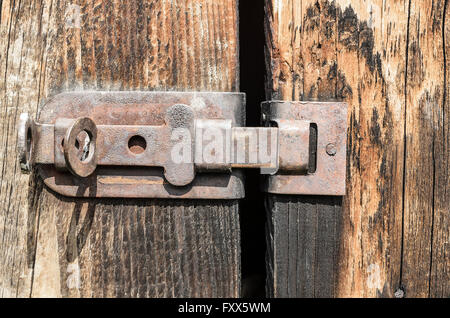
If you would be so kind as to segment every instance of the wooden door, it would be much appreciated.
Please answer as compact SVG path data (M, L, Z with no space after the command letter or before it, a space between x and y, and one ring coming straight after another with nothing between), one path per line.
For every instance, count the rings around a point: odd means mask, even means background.
M368 297L450 297L449 218L449 158L448 115L450 14L447 1L319 0L265 0L266 27L267 98L285 100L343 100L349 103L347 153L347 193L343 199L329 197L269 195L267 207L268 217L268 272L267 289L270 295L281 297L319 297L323 296Z
M130 90L239 91L237 27L237 0L173 0L89 1L79 0L9 1L0 1L0 107L2 172L0 178L0 297L38 297L45 296L80 297L236 297L240 295L240 243L238 201L213 201L92 199L84 200L66 198L49 191L38 177L21 174L16 155L17 125L20 112L36 113L42 104L57 93L73 90Z
M256 282L266 253L266 290L269 297L450 297L448 118L450 12L446 0L240 0L89 0L2 0L0 4L0 149L1 163L0 186L0 297L237 297L241 295L241 277L250 278L246 295L262 295ZM72 199L60 196L47 189L36 175L21 175L16 155L17 125L20 112L35 114L47 100L60 92L75 90L126 90L241 91L248 93L247 123L252 126L259 125L258 104L264 100L342 100L348 103L347 191L345 197L263 195L259 189L259 174L254 171L247 174L247 196L244 201L170 200ZM267 229L266 247L264 243L264 221ZM239 40L238 25L245 30ZM241 224L244 239L241 255ZM239 21L238 6L244 10Z

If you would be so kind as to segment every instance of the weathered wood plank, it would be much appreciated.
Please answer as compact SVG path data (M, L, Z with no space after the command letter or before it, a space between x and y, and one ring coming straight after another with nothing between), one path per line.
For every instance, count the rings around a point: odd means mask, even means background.
M340 231L340 201L333 197L295 196L281 196L269 195L267 208L268 228L268 256L267 291L270 296L279 297L335 297L337 282L337 260ZM266 14L265 30L266 34L266 55L268 75L267 92L268 99L295 100L329 100L336 99L337 78L332 75L336 67L337 23L335 6L328 6L326 1L275 1L265 0Z
M347 194L344 200L339 277L339 296L374 297L393 297L400 284L402 228L402 197L404 108L405 56L407 36L408 10L408 1L385 2L381 1L369 1L362 3L338 1L342 13L339 34L338 67L343 87L347 94L350 109L348 149Z
M44 8L35 3L28 2L19 4L12 1L2 1L0 15L0 123L1 127L0 140L1 167L0 189L0 297L22 297L29 296L33 269L35 242L35 234L39 217L38 211L30 209L37 197L27 191L29 178L21 174L16 158L16 125L20 112L24 111L35 112L39 101L39 87L43 45L30 45L36 38L40 28L45 29L46 25L40 18L48 15L48 8Z
M335 282L336 267L338 255L338 242L335 238L339 236L340 225L335 221L339 221L341 200L337 198L306 196L297 196L269 195L268 200L268 240L269 249L267 254L268 260L268 267L267 290L268 294L277 297L331 297L335 295L334 285L330 286L330 282Z
M395 292L402 288L408 296L446 296L449 287L448 232L448 120L445 115L448 108L448 101L445 97L448 90L444 32L447 24L443 14L448 15L444 1L422 2L406 1L353 1L349 0L277 1L266 0L267 67L268 71L267 93L269 98L290 100L303 99L343 99L349 103L347 190L341 211L333 219L324 219L320 221L326 229L331 223L339 227L334 238L339 246L339 256L333 268L332 253L316 255L321 260L315 265L330 269L317 277L305 276L305 268L300 266L293 272L291 263L301 250L300 260L309 264L309 251L320 243L327 247L326 243L313 232L308 237L296 236L305 227L300 223L285 223L295 220L295 210L311 211L311 207L302 202L299 197L274 197L269 207L268 248L268 289L274 296L320 296L313 287L319 277L326 280L327 295L344 296L393 297ZM310 294L303 294L288 287L298 283L308 286ZM303 221L313 222L321 216L312 215ZM336 276L329 275L332 270Z
M449 169L450 161L449 155L450 151L449 128L449 123L450 99L449 100L450 87L450 10L448 2L446 0L443 11L443 19L442 23L443 27L442 35L443 39L444 63L443 100L443 107L436 121L435 145L435 179L434 190L435 188L434 207L433 240L431 266L430 297L450 297L450 259L449 252L450 231L449 194L450 190Z
M153 297L238 296L240 292L240 248L238 203L233 201L83 200L77 201L59 196L49 191L37 179L29 192L27 187L28 177L20 174L15 154L17 115L25 111L35 114L40 104L53 95L66 90L201 90L238 91L237 4L235 0L215 1L210 0L84 1L27 1L2 1L1 6L0 72L1 112L1 153L2 159L0 233L2 239L0 249L0 295L6 297L18 296L109 297Z
M448 105L446 99L448 84L446 77L446 61L444 48L445 14L445 1L424 2L420 1L411 1L407 62L406 95L406 143L404 199L404 230L402 264L402 283L408 297L426 297L430 295L448 297L450 290L448 248L448 226L449 202L448 189L449 185L448 172ZM433 292L430 284L433 279ZM430 275L434 272L434 280ZM435 281L438 276L440 281Z

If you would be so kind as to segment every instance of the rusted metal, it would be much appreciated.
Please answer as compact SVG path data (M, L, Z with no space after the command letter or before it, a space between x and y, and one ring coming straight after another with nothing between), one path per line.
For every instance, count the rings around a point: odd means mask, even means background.
M275 118L272 122L276 123L279 130L279 136L280 170L285 171L289 171L306 172L308 168L309 158L309 148L310 126L310 122L307 120L301 120L279 119Z
M336 147L334 143L329 143L326 147L326 151L329 156L334 156L336 153L337 152Z
M317 150L315 168L315 172L306 170L302 172L286 171L280 171L275 175L267 176L263 188L266 192L281 194L324 195L333 195L340 196L345 194L346 152L347 120L347 104L339 102L305 102L271 101L262 104L262 114L266 121L279 123L283 120L304 121L317 125ZM283 156L294 158L299 155L288 152L295 151L297 141L290 143L286 141L293 137L287 137L279 142L283 149ZM298 139L298 134L293 136ZM302 142L306 142L305 136Z
M35 127L34 122L26 112L20 115L19 123L18 136L18 150L19 161L21 169L24 173L29 173L32 168L32 162L31 160L33 151L34 151L32 136L36 135L35 134Z
M263 107L266 127L243 128L245 95L237 93L141 92L71 92L58 95L43 106L36 123L26 115L21 116L19 127L19 156L22 168L29 171L35 164L45 184L58 193L69 196L92 197L175 198L233 199L244 197L243 178L239 168L260 168L262 174L279 174L269 178L269 191L319 193L317 182L333 177L334 170L327 174L327 169L339 166L318 156L319 169L312 175L308 169L309 161L310 127L312 122L320 126L319 145L324 147L324 153L332 154L333 162L340 163L342 146L339 139L341 131L336 129L336 117L332 121L331 133L327 131L329 111L319 107L312 110L310 103L302 105L300 114L293 105ZM298 189L299 175L313 181L312 190ZM298 188L287 190L286 182ZM337 117L342 119L342 113L338 110Z
M34 164L45 184L55 191L66 196L85 197L175 198L210 199L235 199L244 197L243 173L237 170L209 173L196 173L193 162L173 163L169 156L173 143L181 141L171 140L173 129L182 129L194 133L194 118L230 121L233 126L240 126L244 124L245 95L240 93L152 92L70 92L57 95L47 102L40 112L36 123L25 114L19 124L19 154L22 168L29 170ZM79 133L85 131L89 138L88 155L84 159L80 153L84 150L78 137ZM144 141L146 149L140 152L128 146L131 139L136 136ZM26 133L31 129L32 133Z
M279 145L279 131L277 128L269 127L234 127L232 133L232 168L259 168L263 174L275 173L280 168L279 164L280 160Z
M83 117L77 119L68 127L62 145L64 152L64 157L69 171L76 176L82 177L86 177L92 174L95 170L97 166L97 149L96 145L97 133L97 128L95 123L89 118ZM89 137L88 145L89 148L87 157L80 156L80 147L84 147L83 146L77 136L83 131L86 132Z

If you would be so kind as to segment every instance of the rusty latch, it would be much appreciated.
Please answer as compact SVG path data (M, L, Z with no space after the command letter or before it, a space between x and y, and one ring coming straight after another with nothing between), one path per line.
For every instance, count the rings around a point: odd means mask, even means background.
M341 196L345 195L346 155L347 121L347 104L342 102L315 102L271 101L262 104L262 116L264 122L275 122L278 127L284 127L287 132L286 119L296 122L306 120L310 122L310 132L308 158L308 170L299 173L284 170L267 177L263 186L264 190L270 193L300 195L322 195ZM285 157L296 156L290 149L298 146L296 139L290 136L284 136L280 142L280 151ZM281 135L285 134L283 130L279 130Z
M245 95L240 93L134 92L71 92L58 95L45 104L35 122L26 114L21 114L19 128L19 156L22 169L29 172L34 165L46 185L58 193L69 196L86 197L180 198L230 199L244 197L242 168L260 168L262 174L278 174L269 179L268 192L286 191L278 181L279 174L310 175L311 126L315 125L308 116L296 119L284 118L271 112L264 112L267 116L266 127L244 128ZM339 144L334 157L339 159L342 148Z

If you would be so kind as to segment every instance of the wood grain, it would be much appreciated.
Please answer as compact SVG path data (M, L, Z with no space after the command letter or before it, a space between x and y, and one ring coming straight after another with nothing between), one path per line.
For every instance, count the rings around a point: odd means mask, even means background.
M337 279L337 260L340 232L340 199L332 197L298 196L282 196L268 195L267 216L268 221L267 236L268 253L267 258L267 294L276 297L336 297ZM311 1L271 1L266 2L266 50L268 75L267 95L269 99L294 100L335 100L337 96L336 60L337 30L336 7L324 8L318 3Z
M240 292L240 247L238 201L76 200L64 198L51 192L35 177L21 176L15 155L16 125L19 113L27 111L34 114L47 99L60 92L70 90L177 90L238 91L237 1L190 0L76 1L55 0L37 1L1 1L0 42L1 154L2 158L0 232L0 296L115 297L237 297Z
M442 97L443 106L441 111L436 112L438 115L435 120L436 125L434 157L435 162L434 199L434 211L432 239L432 249L430 287L430 297L449 297L450 293L450 260L449 251L450 231L449 194L450 190L449 159L450 147L449 132L449 121L450 101L449 97L450 85L450 10L448 1L445 1L444 8L441 8L443 14L442 29L444 78L442 88L443 99Z
M340 37L341 48L344 53L339 59L342 66L342 75L348 83L349 90L355 96L348 100L351 109L349 121L350 128L348 155L347 195L344 199L339 280L339 294L343 296L386 297L393 297L400 284L402 226L402 198L404 111L404 78L406 63L405 59L408 5L408 1L401 1L385 3L381 1L371 1L364 4L343 8L343 19Z
M339 248L337 259L332 252L317 261L335 274L312 279L304 275L305 271L301 266L292 272L269 266L268 290L274 285L280 291L274 296L317 296L315 279L328 278L325 288L327 295L350 297L449 296L448 219L449 212L448 195L448 52L445 31L449 29L447 1L384 1L320 0L284 1L266 0L266 21L268 82L267 89L268 98L291 100L345 100L349 103L347 163L347 192L342 204L342 210L332 219L321 220L326 224L338 224L341 229L334 231ZM321 241L313 232L310 237L299 236L305 226L298 222L286 227L282 225L283 218L293 219L297 213L312 213L311 202L305 203L302 197L273 197L268 209L273 228L269 230L270 256L274 257L274 264L295 264L295 253L303 253L304 257L296 260L310 265L308 254ZM279 286L279 281L304 288L286 294L286 286ZM301 222L314 222L318 216L310 214ZM316 202L319 213L327 209ZM310 291L304 294L305 287Z
M416 297L425 297L431 294L435 296L448 297L450 293L450 261L448 257L449 246L448 239L449 212L448 143L448 107L447 94L448 86L446 70L445 29L445 1L435 1L431 4L420 1L411 1L408 49L408 65L406 81L406 144L404 198L404 225L402 281L405 287L407 296Z
M341 203L341 198L305 196L299 196L269 195L267 209L268 213L267 220L267 280L266 291L269 296L276 297L332 297L336 295L336 281L338 250L338 240L340 228L339 220Z

